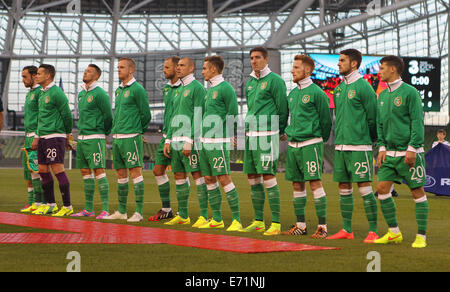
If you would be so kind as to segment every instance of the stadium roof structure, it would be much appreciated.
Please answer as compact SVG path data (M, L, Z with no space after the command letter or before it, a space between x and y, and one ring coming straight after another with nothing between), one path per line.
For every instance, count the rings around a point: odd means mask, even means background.
M251 28L261 44L273 49L279 49L298 44L306 48L328 49L332 51L342 47L347 43L362 39L367 40L372 36L396 29L408 24L439 15L449 13L449 4L443 0L428 1L422 0L366 0L362 1L346 0L238 0L110 0L93 1L83 0L59 0L55 1L45 0L0 0L0 10L7 11L9 19L5 34L5 44L0 56L11 56L14 31L18 28L22 28L21 21L23 17L40 13L45 14L45 20L52 22L72 49L70 57L78 57L80 53L74 45L69 44L74 41L64 34L62 29L51 20L60 17L79 18L78 25L83 26L87 19L106 17L112 21L110 39L97 38L107 50L107 55L118 53L114 46L119 29L123 30L137 46L138 51L129 53L146 54L159 50L151 50L139 44L142 40L133 37L131 31L122 25L123 21L139 18L150 18L150 24L147 33L159 33L170 45L173 52L188 51L170 39L152 18L166 18L179 19L191 33L193 39L197 39L204 45L189 51L235 50L247 49L255 45L246 43L245 36L240 38L234 35L223 24L226 18L241 17L243 23L233 23L237 26L243 25ZM41 40L36 40L36 35L24 31L24 33L41 53L42 57L51 57L52 54L42 54L47 35L44 29ZM207 23L206 34L200 34L195 27L186 21L184 17L203 17ZM266 16L270 17L263 25L271 25L270 35L262 35L259 31L259 27L252 22L252 17ZM232 40L231 45L216 47L212 43L216 30ZM380 20L380 25L368 26L367 21L374 18ZM400 17L398 11L403 9L411 12L405 17ZM95 27L88 27L95 33ZM55 57L64 57L63 53ZM14 56L19 58L21 53ZM73 12L69 13L71 7Z
M122 56L137 57L150 57L189 54L242 53L257 45L264 45L271 50L271 60L278 61L273 67L275 72L288 76L290 69L286 63L293 53L337 53L341 50L353 46L358 48L365 54L440 57L442 61L443 83L441 94L442 106L448 108L448 86L450 78L448 72L449 22L450 6L447 0L278 0L97 0L0 0L0 60L11 60L6 70L8 86L0 89L10 108L19 111L23 105L24 88L20 81L20 67L31 62L51 61L57 64L59 72L66 71L62 81L73 105L76 101L80 73L88 61L104 62L104 85L111 97L117 82L114 77L117 58ZM448 110L444 110L443 117L438 123L448 123Z
M142 14L167 14L171 15L176 14L208 14L208 0L133 0L124 0L119 2L119 9L127 13L136 12ZM299 1L285 0L279 0L275 1L265 0L216 0L211 3L215 15L238 13L252 13L265 14L277 11L290 11L294 3ZM28 12L45 10L49 12L64 13L67 11L64 4L68 5L73 0L36 0L34 1L21 1L22 9ZM326 9L332 11L347 11L350 9L361 9L365 10L367 5L373 0L330 0L325 1L318 1L310 5L314 9L319 9L322 2ZM112 8L114 5L114 0L104 0L98 1L80 0L81 13L98 14L103 14L112 13ZM3 3L10 7L13 7L13 0L4 0Z

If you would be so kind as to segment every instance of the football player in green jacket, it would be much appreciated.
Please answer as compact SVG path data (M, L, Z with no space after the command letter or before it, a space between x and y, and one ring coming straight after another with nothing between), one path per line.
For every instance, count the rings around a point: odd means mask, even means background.
M253 71L249 80L246 84L245 95L247 100L248 110L245 121L246 136L244 158L244 171L248 176L249 183L251 187L251 194L255 217L253 223L240 231L244 232L261 232L265 235L277 235L281 233L280 214L280 193L276 177L280 135L283 135L287 124L289 114L285 82L280 76L270 70L268 65L269 59L268 51L263 47L255 47L250 52L250 58ZM272 223L269 229L265 231L264 214L265 192L266 187L269 204L272 214Z
M47 64L41 64L39 67L36 80L42 87L39 99L39 109L37 133L32 144L32 150L37 149L38 155L39 173L42 180L42 188L47 205L42 205L35 211L35 214L52 214L57 217L70 216L73 212L70 195L70 183L65 171L64 164L65 151L69 146L69 140L71 136L73 121L72 113L70 109L68 99L63 90L54 83L56 71L54 66ZM58 209L55 199L54 190L54 180L51 171L57 179L63 202L63 207L56 213Z
M377 187L381 208L389 229L386 235L375 241L375 243L385 244L402 242L403 236L399 229L396 214L396 206L390 191L393 182L404 180L410 189L415 203L415 209L418 232L411 247L418 248L426 248L426 233L428 220L429 206L424 189L426 181L424 149L424 122L421 96L414 87L402 81L401 76L404 69L404 63L401 58L394 56L388 56L381 59L380 75L381 81L386 82L388 86L380 95L378 101L378 111L377 124L379 153L377 161L379 168L378 174L379 178Z
M208 221L208 196L205 181L200 170L199 157L199 151L202 113L204 110L206 91L203 85L194 78L195 64L193 58L185 57L178 62L176 71L183 85L176 92L174 98L174 110L167 137L165 141L164 153L166 157L170 157L172 170L175 178L177 199L179 208L179 214L164 224L171 225L181 224L184 225L190 224L190 220L188 208L188 201L190 190L189 180L187 180L187 173L191 173L197 187L198 198L200 209L200 216L191 227L197 228Z
M167 158L164 154L164 147L174 108L174 104L173 100L175 94L181 85L181 81L176 73L176 67L180 59L179 57L175 56L166 59L164 63L163 71L165 79L169 80L167 84L165 84L163 89L164 107L163 127L162 132L163 136L156 152L155 165L153 171L158 187L158 189L162 203L162 208L154 215L148 218L149 221L159 221L165 219L170 219L174 217L170 202L170 184L169 179L166 173L166 169L171 163L170 158Z
M243 228L240 221L239 196L231 177L230 166L230 149L233 142L236 126L236 120L238 113L238 106L236 94L231 84L224 80L222 73L225 65L221 56L211 56L205 58L202 73L206 82L207 80L210 86L207 92L205 103L205 111L203 115L202 126L202 137L201 135L202 148L200 151L200 166L202 175L204 175L208 191L208 198L212 211L213 219L198 228L224 228L224 222L222 218L222 194L219 187L219 181L227 197L233 218L231 224L226 231L238 231Z
M25 140L24 148L29 152L31 152L31 146L37 131L39 106L39 97L41 93L41 86L35 82L38 69L36 66L25 66L22 71L22 79L24 86L30 89L26 96L24 114ZM24 177L27 183L28 189L28 204L20 212L27 213L32 212L38 209L38 207L42 205L43 201L42 190L42 183L39 174L30 171L27 164L27 155L24 151L22 154L22 164L24 168Z
M291 227L289 231L282 233L290 235L307 235L305 216L305 209L307 198L306 186L305 182L309 182L314 198L316 213L319 223L313 238L323 238L327 237L326 212L327 203L326 194L321 181L322 173L324 144L330 137L332 123L329 106L329 98L320 87L313 83L310 77L315 67L314 60L304 55L296 55L292 70L293 80L297 85L288 96L290 119L290 123L286 129L286 133L289 143L286 161L286 180L293 182L294 196L294 211L297 218L297 223Z
M103 219L109 215L109 183L106 174L106 137L110 134L113 120L110 99L107 93L99 86L97 82L102 73L100 68L94 64L90 64L85 70L83 77L83 84L82 89L78 96L79 119L77 124L78 128L78 138L76 162L76 167L80 169L83 178L85 197L85 208L81 212L70 215L76 217L94 217L95 215L93 203L96 184L97 179L100 196L102 203L102 211L95 219Z
M142 85L138 83L134 77L136 66L134 60L127 58L121 58L118 63L118 76L121 83L115 93L115 104L112 133L113 135L113 166L116 171L118 182L118 195L119 207L117 211L103 219L117 219L126 220L129 222L139 222L143 220L144 186L144 180L142 172L143 160L143 135L149 125L151 118L148 96L147 92ZM127 203L129 187L129 175L132 177L136 204L135 212L128 220L127 211Z
M362 61L362 55L358 50L348 49L341 52L338 65L340 73L345 78L335 90L334 95L336 115L335 128L334 181L339 183L340 202L341 214L343 218L343 229L326 239L353 239L352 220L354 205L352 183L357 183L359 191L362 197L364 208L369 225L369 232L363 242L371 243L378 238L377 231L377 205L371 184L373 177L372 144L376 142L377 135L376 130L376 94L373 88L361 75L358 71Z

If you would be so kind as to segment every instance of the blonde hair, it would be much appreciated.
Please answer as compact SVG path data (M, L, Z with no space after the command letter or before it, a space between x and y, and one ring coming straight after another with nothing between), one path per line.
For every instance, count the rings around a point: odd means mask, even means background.
M130 67L134 69L136 69L136 64L134 60L130 58L127 58L123 57L125 58L121 58L120 57L119 62L122 61L127 61L129 66Z

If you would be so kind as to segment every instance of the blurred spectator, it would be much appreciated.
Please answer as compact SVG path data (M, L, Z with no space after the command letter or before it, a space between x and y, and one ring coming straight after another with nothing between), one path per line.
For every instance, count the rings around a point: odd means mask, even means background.
M444 144L445 145L450 146L450 144L449 142L445 140L446 135L446 131L443 129L439 129L436 135L438 140L434 142L433 141L432 148L433 148L439 144L440 143Z
M0 160L4 159L3 150L2 151L3 145L4 147L3 141L0 141Z
M1 131L3 126L4 120L4 114L3 110L4 112L3 103L0 95L0 131Z

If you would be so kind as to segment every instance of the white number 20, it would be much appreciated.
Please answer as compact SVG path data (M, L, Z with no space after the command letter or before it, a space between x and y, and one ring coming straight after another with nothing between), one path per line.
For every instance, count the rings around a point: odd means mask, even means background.
M409 169L409 173L410 172L412 171L411 180L419 180L423 178L425 173L424 168L422 166L418 166L415 168L413 167Z

